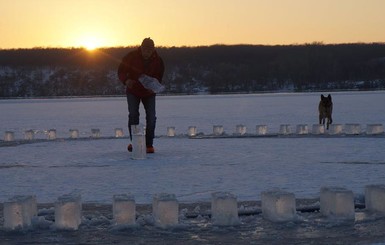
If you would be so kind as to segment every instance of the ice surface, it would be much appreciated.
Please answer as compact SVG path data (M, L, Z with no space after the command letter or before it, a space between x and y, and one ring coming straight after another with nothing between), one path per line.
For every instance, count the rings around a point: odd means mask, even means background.
M152 204L154 221L156 226L163 227L173 226L178 224L179 204L174 194L163 193L159 193L154 195Z
M213 221L213 224L221 226L231 226L239 224L238 209L237 204L237 197L231 193L225 192L212 192L211 211L211 217Z
M113 195L113 215L115 224L124 224L131 225L135 224L136 216L136 205L134 197L132 194L121 194L117 195Z
M384 214L385 214L385 185L381 184L383 185L367 185L365 188L365 206L367 210L377 212Z
M81 199L81 195L77 193L73 193L60 196L55 203L55 226L59 229L64 229L77 230L81 222L82 204Z
M340 187L322 187L320 193L320 210L323 215L327 217L335 219L339 219L354 220L355 216L354 197L353 192L344 188Z
M264 218L274 222L278 222L294 220L296 217L296 204L295 197L294 193L292 193L277 189L272 190L263 191L261 195L262 214Z
M230 191L238 196L238 200L260 200L260 193L273 187L279 187L294 193L297 198L319 197L320 187L325 185L336 186L345 186L357 194L363 194L365 185L384 182L385 160L385 142L382 134L369 137L339 137L315 137L291 138L279 137L212 139L203 140L184 137L165 138L167 127L174 126L182 132L192 125L196 126L200 132L211 136L214 124L220 124L230 133L237 124L241 123L251 129L258 125L266 125L272 134L277 133L282 123L311 125L318 122L319 93L292 93L288 94L236 95L157 96L157 122L155 143L156 153L148 156L145 161L132 161L132 153L127 152L128 137L115 139L113 129L119 127L127 129L127 103L125 97L99 98L33 99L0 100L0 132L15 131L15 140L23 139L23 132L30 129L35 131L35 140L10 147L0 147L0 203L15 195L29 195L34 192L40 202L55 202L57 197L74 189L81 189L83 201L111 203L111 194L133 192L137 203L151 203L153 194L163 192L174 193L180 202L210 201L212 192L220 190ZM336 108L333 112L333 123L340 124L355 122L363 125L385 123L385 107L381 106L385 100L385 92L342 92L332 94ZM47 137L46 132L51 128L56 128L60 140L39 142ZM79 129L84 140L67 140L70 128ZM91 128L100 128L108 139L92 140ZM141 122L145 122L145 113L141 105Z
M156 78L148 76L149 75L141 75L139 78L139 82L146 88L151 90L155 93L159 93L164 91L165 87L160 83L159 82Z

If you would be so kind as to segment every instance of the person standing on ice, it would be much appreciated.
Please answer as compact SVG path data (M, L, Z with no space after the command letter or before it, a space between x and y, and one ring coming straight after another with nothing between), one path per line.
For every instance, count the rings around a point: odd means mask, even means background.
M156 117L155 100L157 91L158 92L162 90L156 89L162 86L161 84L164 72L164 62L155 49L154 41L150 38L145 38L142 42L141 46L124 56L118 68L118 78L126 87L126 92L128 108L128 128L130 136L130 140L132 141L132 134L131 125L138 125L140 116L139 113L139 107L141 101L143 105L146 115L146 149L147 153L154 153L153 140L155 135ZM156 83L156 88L147 86L145 81L149 81L153 84ZM128 144L127 149L130 153L132 150L132 144Z

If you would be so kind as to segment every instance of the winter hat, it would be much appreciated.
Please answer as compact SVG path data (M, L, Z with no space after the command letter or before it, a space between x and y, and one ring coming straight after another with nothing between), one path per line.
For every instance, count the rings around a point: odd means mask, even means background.
M147 37L149 38L145 38L142 42L141 46L142 48L149 49L153 50L155 47L154 42L151 38Z

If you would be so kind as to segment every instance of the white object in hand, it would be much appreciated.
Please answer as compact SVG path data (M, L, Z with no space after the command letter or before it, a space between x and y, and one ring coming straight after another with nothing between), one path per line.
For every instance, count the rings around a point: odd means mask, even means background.
M148 76L149 75L141 75L138 80L144 87L151 90L155 93L159 93L163 91L164 91L165 87L160 83L159 82L156 78Z

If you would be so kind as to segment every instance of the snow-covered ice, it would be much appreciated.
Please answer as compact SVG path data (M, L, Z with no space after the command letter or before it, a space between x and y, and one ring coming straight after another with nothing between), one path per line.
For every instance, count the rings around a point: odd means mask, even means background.
M35 143L0 148L0 203L15 195L36 195L37 202L53 202L60 196L75 190L81 193L83 202L112 203L113 194L132 193L137 203L150 203L154 194L163 192L175 194L178 201L183 202L209 201L213 192L221 191L235 193L239 201L250 200L260 200L260 193L271 188L278 188L294 193L297 198L319 197L321 186L339 186L351 190L356 194L363 194L365 185L384 183L385 160L385 142L383 137L356 137L244 137L208 139L191 139L187 137L189 127L195 126L198 134L213 134L213 125L222 125L225 133L231 135L236 132L237 125L245 125L248 134L256 134L256 125L267 125L268 133L279 132L280 125L312 125L318 123L318 106L320 93L295 93L291 94L164 96L157 97L157 124L155 144L156 154L148 154L145 160L133 160L126 150L129 140L125 137L114 137L116 128L123 128L127 137L127 107L125 98L89 98L0 100L0 133L15 131L15 139L23 139L24 131L35 130ZM385 92L342 92L332 94L334 103L333 122L337 124L360 124L364 131L367 124L385 124ZM56 129L56 140L38 142L37 139L46 139L50 129ZM70 129L79 129L79 139L70 139ZM92 139L92 129L100 129L100 139ZM175 137L167 137L167 130L170 126L175 127ZM142 109L140 122L144 122L144 113Z
M146 159L135 161L127 150L127 108L125 98L89 98L0 100L0 133L14 132L14 144L0 140L0 204L18 195L35 196L40 206L39 213L32 221L32 229L15 235L0 228L0 240L8 241L12 244L40 244L44 243L79 244L125 244L129 243L158 244L310 244L332 244L337 241L343 244L384 244L383 229L385 220L374 214L369 214L357 209L355 213L355 222L341 225L324 219L319 212L300 213L295 221L280 223L270 222L258 214L262 191L277 189L294 194L296 198L320 198L320 187L335 186L351 190L361 202L367 185L384 185L385 158L383 133L366 134L366 126L385 124L385 92L346 92L342 93L332 93L334 105L333 121L337 124L359 124L363 133L359 135L325 135L317 128L319 93L242 95L188 96L159 96L157 100L157 126L155 143L156 153L147 155ZM69 233L53 230L55 211L51 204L67 193L81 193L81 223L78 230ZM216 227L207 214L212 193L233 193L237 198L240 225L235 227ZM178 219L178 224L165 230L156 226L151 211L150 202L161 193L169 193L179 205L179 214L174 212L174 221ZM134 226L114 226L112 206L114 196L129 192L135 202L138 216ZM278 135L280 125L289 125L295 130L297 125L313 125L311 133L294 136L296 131L288 135ZM222 125L225 137L201 137L213 134L213 125ZM247 131L244 135L239 135L238 125L244 125ZM51 128L56 131L55 139L47 140ZM33 138L24 139L27 130L34 130ZM168 127L174 127L175 135L171 137L167 136ZM78 136L71 138L70 129L78 129ZM188 138L192 126L197 138ZM100 135L93 137L92 129L99 129ZM116 128L122 128L125 135L116 134ZM79 223L79 216L75 216L74 229ZM189 218L188 212L196 213L196 218ZM251 133L263 137L249 137ZM312 202L311 207L320 205ZM144 123L143 110L141 114ZM268 136L275 133L275 137Z

